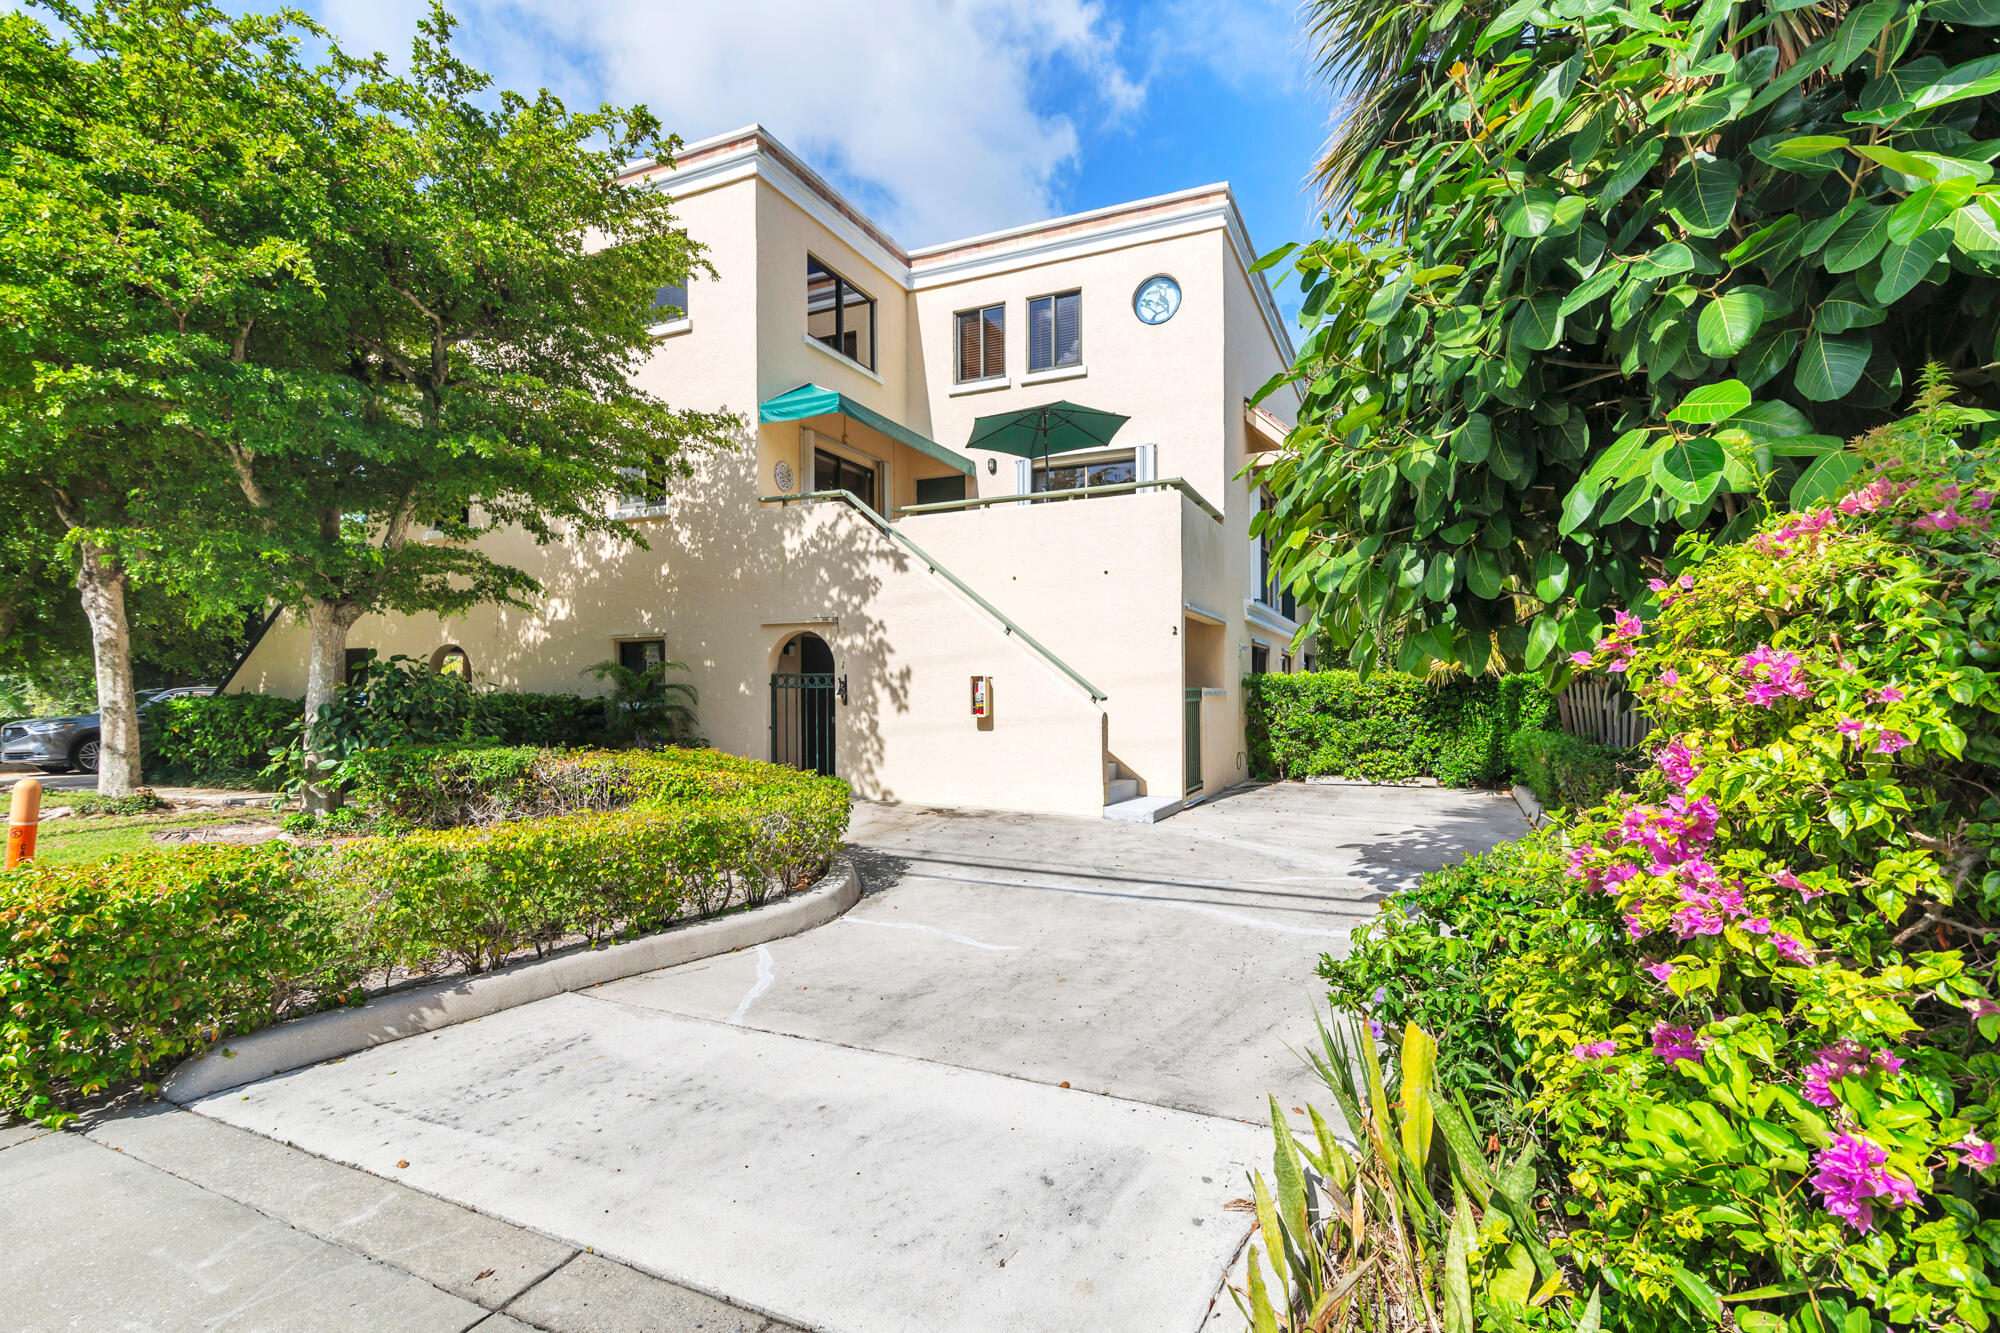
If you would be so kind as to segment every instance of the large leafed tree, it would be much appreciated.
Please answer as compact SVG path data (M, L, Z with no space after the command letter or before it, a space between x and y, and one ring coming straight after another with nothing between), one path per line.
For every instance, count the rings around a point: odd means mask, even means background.
M1298 428L1268 479L1278 503L1267 519L1287 575L1316 613L1308 630L1366 665L1557 668L1563 650L1587 645L1611 606L1644 607L1683 529L1745 533L1770 506L1820 504L1859 466L1838 441L1890 419L1927 361L1945 364L1967 404L2000 405L2000 185L2000 5L1991 0L1659 3L1588 0L1513 3L1335 1L1311 6L1309 22L1351 113L1322 166L1334 212L1327 237L1283 252L1303 284L1306 337L1290 378L1304 395Z
M590 534L632 540L611 513L632 470L658 486L734 422L720 413L675 410L630 380L650 350L653 294L706 265L657 190L618 177L635 156L667 157L674 143L643 108L572 112L551 95L496 94L450 51L452 21L437 8L421 26L406 73L344 54L299 15L244 19L182 0L46 0L73 48L25 17L2 18L8 65L0 111L15 154L0 217L0 280L31 296L0 315L12 340L0 387L0 461L10 481L40 488L70 531L97 640L107 748L128 748L136 781L136 730L113 732L131 681L122 632L123 550L144 550L157 568L234 605L247 589L294 610L311 629L306 716L311 728L342 681L347 631L372 610L455 612L487 600L524 601L536 582L475 544L480 534L511 527L543 543ZM300 55L304 36L331 49L317 66Z

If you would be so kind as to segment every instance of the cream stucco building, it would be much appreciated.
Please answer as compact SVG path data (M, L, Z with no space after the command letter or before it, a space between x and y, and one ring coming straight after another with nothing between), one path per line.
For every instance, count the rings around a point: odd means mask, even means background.
M690 664L703 735L728 751L831 769L867 798L978 807L1153 818L1245 778L1243 675L1292 669L1293 620L1247 527L1261 496L1245 467L1282 438L1290 401L1251 411L1246 401L1292 354L1229 187L1217 184L927 248L906 251L766 132L754 127L688 146L674 168L634 167L673 195L680 222L707 248L718 275L662 297L686 315L663 324L643 380L672 404L740 413L744 436L655 503L641 478L620 514L648 543L535 544L503 532L484 538L495 556L525 568L545 585L534 610L489 606L458 617L371 615L353 629L352 647L442 660L461 653L482 683L513 690L591 689L583 669L616 655L637 666L661 653ZM1129 416L1107 448L1032 461L966 448L976 418L1061 399ZM304 626L285 616L268 628L227 685L232 690L303 694ZM1014 497L1081 489L1097 493L1033 504Z

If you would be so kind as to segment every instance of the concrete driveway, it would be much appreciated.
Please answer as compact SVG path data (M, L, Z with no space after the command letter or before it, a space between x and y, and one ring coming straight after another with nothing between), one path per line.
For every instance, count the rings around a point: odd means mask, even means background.
M851 832L871 891L848 917L800 937L562 997L208 1098L192 1110L800 1327L866 1333L900 1330L1194 1330L1210 1326L1217 1284L1247 1236L1244 1171L1269 1161L1265 1092L1292 1106L1324 1099L1288 1049L1310 1036L1315 964L1388 893L1428 870L1526 830L1508 797L1433 789L1289 785L1239 790L1159 825L861 805ZM1238 1322L1225 1297L1215 1328Z

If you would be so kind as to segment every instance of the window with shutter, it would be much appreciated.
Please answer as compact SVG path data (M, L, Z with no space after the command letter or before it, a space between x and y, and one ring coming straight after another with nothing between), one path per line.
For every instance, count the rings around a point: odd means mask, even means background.
M1029 303L1029 372L1036 372L1081 365L1081 295L1079 290L1031 299Z
M1004 350L1004 305L994 305L975 310L960 312L956 315L956 381L962 383L1002 377L1005 373Z

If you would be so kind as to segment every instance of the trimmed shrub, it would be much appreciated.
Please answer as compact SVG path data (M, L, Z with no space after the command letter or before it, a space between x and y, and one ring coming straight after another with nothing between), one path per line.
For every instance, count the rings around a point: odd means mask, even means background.
M706 751L584 752L426 747L368 755L371 790L409 828L419 814L442 826L307 846L187 847L74 866L26 866L0 879L0 1109L60 1124L76 1100L117 1082L146 1079L210 1041L354 993L357 978L388 967L426 973L449 963L475 972L497 966L522 949L651 932L680 917L719 913L807 883L836 853L849 817L849 791L837 780ZM585 814L539 814L592 805Z
M165 700L148 708L144 763L150 780L177 785L245 786L264 781L275 756L292 748L302 729L303 705L300 699L250 694L223 694ZM487 740L504 745L567 746L597 743L604 735L604 701L578 694L472 693L463 711L428 709L415 732L405 728L392 733L402 739L445 740L469 744Z
M1600 803L1623 784L1626 775L1625 752L1559 731L1519 731L1507 739L1508 762L1517 780L1529 787L1547 810L1586 808Z
M250 694L219 694L164 700L147 708L143 750L145 769L151 780L176 785L242 786L255 783L271 762L274 751L282 750L300 727L303 703L300 699Z
M157 1072L219 1039L263 1025L291 1005L339 998L360 974L332 919L312 895L298 892L299 853L279 843L254 847L196 846L88 864L22 868L0 877L0 1111L60 1124L76 1100L120 1083L140 1081L151 1094Z
M1490 1010L1484 997L1496 963L1507 954L1541 904L1545 885L1561 865L1539 842L1513 843L1423 877L1418 888L1393 897L1379 916L1353 932L1348 953L1339 959L1323 954L1318 968L1334 1008L1364 1017L1378 1038L1400 1034L1412 1023L1436 1036L1438 1078L1447 1087L1473 1098L1482 1118L1503 1118L1527 1094L1520 1072L1531 1052L1501 1015Z
M1504 742L1513 731L1546 727L1553 713L1552 697L1539 679L1525 676L1453 678L1432 682L1390 672L1376 672L1364 679L1349 670L1247 676L1249 750L1253 772L1265 777L1287 778L1334 775L1395 782L1429 775L1450 786L1494 786L1505 780L1510 770Z

